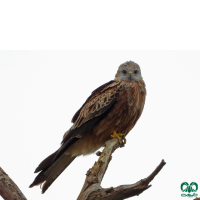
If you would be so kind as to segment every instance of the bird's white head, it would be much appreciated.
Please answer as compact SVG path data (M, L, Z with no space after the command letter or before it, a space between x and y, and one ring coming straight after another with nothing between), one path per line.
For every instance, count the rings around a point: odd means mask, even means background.
M120 65L117 72L115 76L115 80L119 80L132 81L143 81L143 78L142 77L140 68L138 64L132 61L128 61Z

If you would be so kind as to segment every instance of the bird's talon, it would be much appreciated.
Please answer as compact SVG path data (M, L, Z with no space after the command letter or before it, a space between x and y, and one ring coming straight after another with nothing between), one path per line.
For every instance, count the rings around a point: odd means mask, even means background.
M113 134L110 136L113 138L117 138L119 142L120 146L120 147L124 147L124 144L126 144L125 134L120 134L122 133L117 134L116 131L113 131Z

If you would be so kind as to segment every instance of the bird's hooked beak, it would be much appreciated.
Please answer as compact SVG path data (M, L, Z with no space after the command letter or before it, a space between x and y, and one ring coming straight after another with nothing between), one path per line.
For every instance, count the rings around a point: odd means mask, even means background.
M128 78L131 80L133 80L133 77L134 75L132 71L129 71L128 74Z

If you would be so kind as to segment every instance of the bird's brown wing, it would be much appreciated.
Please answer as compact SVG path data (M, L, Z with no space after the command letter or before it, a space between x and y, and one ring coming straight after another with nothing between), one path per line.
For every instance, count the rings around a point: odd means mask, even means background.
M91 95L90 95L82 106L75 114L72 119L72 123L76 123L78 117L80 117L80 114L81 110L85 109L84 106L92 100L96 98L96 101L98 97L97 96L103 92L108 89L112 89L115 90L114 87L120 83L115 81L112 80L112 81L106 83L102 85L93 91Z
M64 136L63 141L62 143L66 141L69 137L73 136L72 131L80 127L85 123L103 114L111 108L116 101L116 100L118 93L119 87L119 82L114 81L110 81L110 82L104 84L95 90L91 94L86 101L82 106L75 114L72 119L72 121L74 124L71 128ZM75 136L81 137L82 135L75 134L77 135Z
M40 163L38 167L36 168L35 173L36 173L42 170L45 170L54 162L73 144L95 126L95 124L105 116L107 115L110 110L114 105L116 103L116 99L118 95L119 86L119 82L114 81L110 81L110 82L104 84L92 92L92 94L88 97L86 101L81 108L77 111L72 119L72 122L74 122L73 126L66 133L63 138L62 144L60 148Z
M72 119L73 125L69 131L67 131L63 138L62 145L54 159L56 159L70 146L84 135L94 127L96 123L106 116L112 108L116 102L120 87L119 82L115 81L111 81L107 83L106 83L95 90L91 94L83 105L76 113Z
M64 153L68 148L94 127L96 123L106 116L116 103L118 94L120 89L119 82L115 81L110 81L93 91L81 108L77 111L72 120L74 123L72 127L67 132L64 136L61 147L55 152L42 161L36 169L35 172L41 171L36 177L30 187L44 183L42 186L42 193L44 193L48 188L63 171L77 156L71 156Z

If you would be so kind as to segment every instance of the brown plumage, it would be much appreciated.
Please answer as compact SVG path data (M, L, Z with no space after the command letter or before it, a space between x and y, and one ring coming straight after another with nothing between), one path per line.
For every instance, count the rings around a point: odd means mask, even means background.
M130 130L134 127L142 112L144 106L146 93L145 84L142 78L140 68L136 63L130 61L120 65L114 80L107 83L94 90L80 109L76 113L72 119L73 125L64 135L59 149L48 157L36 168L35 173L41 171L30 186L32 187L43 183L42 188L42 193L44 193L53 182L63 171L77 156L91 154L104 145L106 141L110 139L113 131L127 135Z

